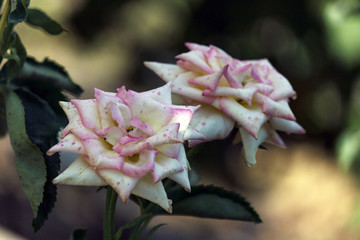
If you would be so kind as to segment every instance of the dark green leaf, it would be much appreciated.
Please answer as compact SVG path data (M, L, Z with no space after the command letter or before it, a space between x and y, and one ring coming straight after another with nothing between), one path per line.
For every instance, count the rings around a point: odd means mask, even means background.
M20 67L22 67L26 59L27 54L25 48L22 43L20 38L16 32L13 32L11 38L9 45L9 49L10 49L12 53L17 55L19 59L20 63L19 62Z
M48 33L54 35L60 34L61 32L66 31L61 27L62 26L46 15L43 11L36 9L28 9L28 15L26 21L29 24L33 26L42 28L44 30Z
M52 61L46 58L43 62L39 63L32 58L27 58L23 68L20 74L20 78L24 81L31 81L35 79L39 81L39 83L46 83L50 84L54 87L58 88L58 89L67 91L72 94L77 95L82 93L81 87L73 82L63 67ZM35 87L42 87L39 85Z
M46 167L43 155L39 148L31 142L26 132L25 119L25 111L21 100L15 92L9 91L6 96L6 113L8 129L12 146L15 153L16 168L22 183L24 191L30 202L34 215L37 215L38 207L42 201L45 181L46 183Z
M22 0L11 0L11 8L10 13L8 17L8 22L11 23L18 23L23 21L26 19L27 13L26 9L22 2Z
M12 32L7 46L10 51L10 53L5 53L4 57L9 59L7 63L5 64L3 68L5 72L4 73L7 80L8 82L12 79L17 76L22 68L26 58L27 53L18 35L14 32Z
M27 59L21 72L20 75L12 80L12 84L13 84L19 87L25 87L47 102L47 103L52 109L56 114L62 126L65 126L67 123L67 118L65 115L58 102L61 101L67 101L67 98L63 95L62 90L65 90L74 94L79 94L83 91L79 86L72 82L72 81L66 72L63 68L48 60L46 60L42 63L37 62L31 58L27 58Z
M140 223L154 216L151 214L143 214L145 215L141 215L133 219L122 226L118 229L115 235L115 239L120 239L120 238L122 235L123 231L129 228L131 228Z
M9 23L7 24L6 24L5 28L1 36L0 37L0 52L2 53L6 53L7 49L8 51L8 47L10 40L10 39L13 34L13 29L14 25L13 23ZM2 56L0 56L0 64L2 61Z
M154 234L156 230L160 228L162 226L167 225L165 224L157 224L159 225L154 226L147 234L144 239L145 240L149 240L153 234Z
M0 95L0 137L4 137L8 130L7 128L6 115L5 98L1 93Z
M189 176L190 185L193 186L197 184L199 180L199 176L198 175L195 171L196 170L192 169L188 172Z
M37 214L32 223L35 231L39 230L44 223L55 204L57 187L51 182L58 174L60 163L59 154L55 154L51 156L46 155L46 151L53 145L57 143L57 135L60 125L56 115L45 101L30 91L23 89L17 89L16 93L22 101L25 111L25 118L26 130L30 140L40 148L41 151L45 160L46 168L46 182L44 188L43 198L38 210Z
M201 217L209 218L226 219L249 221L257 223L262 222L258 215L248 202L240 195L234 192L226 190L222 188L214 186L204 186L193 186L190 194L182 189L178 189L173 192L169 192L169 196L173 201L173 214L178 215L183 215Z
M0 8L2 6L3 0L0 0Z
M72 234L70 238L70 240L84 240L86 239L86 235L87 229L75 229Z
M22 0L23 5L27 8L29 5L30 4L30 0Z
M186 152L187 152L187 159L191 162L198 154L202 152L202 150L206 145L205 143L201 143L191 148L188 148Z
M258 148L263 150L267 150L267 148L265 146L261 145L260 144Z

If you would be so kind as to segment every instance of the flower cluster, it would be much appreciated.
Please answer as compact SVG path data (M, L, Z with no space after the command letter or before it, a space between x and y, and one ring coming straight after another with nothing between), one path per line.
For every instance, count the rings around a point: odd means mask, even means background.
M48 151L49 155L58 152L72 152L80 154L73 163L52 182L73 185L97 186L110 185L115 189L125 203L129 198L130 194L134 194L153 202L159 205L171 213L171 203L168 199L161 180L167 177L183 186L186 190L190 191L190 185L188 175L189 164L187 160L183 143L185 139L184 134L197 107L176 106L171 104L170 84L141 94L130 90L126 91L124 87L120 88L117 93L108 93L95 88L95 99L81 100L74 100L60 103L70 122L61 134L62 140Z
M145 65L156 73L164 80L171 83L171 89L172 93L179 95L184 99L187 104L202 104L200 110L196 112L186 134L198 133L203 139L192 140L188 143L193 146L203 141L226 138L236 124L239 128L239 133L243 146L245 159L248 165L252 166L256 164L255 154L260 144L267 142L281 146L285 145L276 130L292 133L304 133L303 128L295 121L295 117L288 104L290 98L295 98L296 94L291 85L286 78L276 71L267 59L243 61L233 58L222 50L214 46L207 46L191 43L186 44L190 51L177 56L177 64L166 64L154 62L146 62Z
M177 64L166 64L154 62L144 63L168 83L160 88L140 93L120 88L116 94L95 89L95 99L75 100L60 103L70 122L61 134L62 140L48 151L49 155L62 151L78 153L77 159L52 182L61 184L96 186L109 185L116 190L125 203L132 193L159 205L171 213L171 200L168 199L161 180L165 178L171 179L190 191L190 185L188 176L189 164L187 160L183 142L187 140L190 147L199 143L227 137L236 125L239 129L238 137L242 141L245 160L250 167L256 164L255 154L259 146L264 142L285 146L277 130L289 133L304 133L303 128L295 121L295 117L288 104L290 98L295 98L296 94L287 79L276 71L267 59L246 61L241 61L232 57L217 47L186 43L190 51L179 55ZM172 105L172 93L181 96L186 105Z

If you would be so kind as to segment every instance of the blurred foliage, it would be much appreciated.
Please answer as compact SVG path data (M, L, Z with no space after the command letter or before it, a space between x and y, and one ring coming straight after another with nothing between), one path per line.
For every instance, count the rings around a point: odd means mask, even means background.
M290 103L299 121L307 131L307 136L323 141L330 150L335 146L337 138L347 127L353 111L351 94L360 72L360 5L358 0L334 0L304 1L300 0L288 1L284 0L272 1L260 0L256 2L248 0L241 1L223 0L220 5L216 0L198 0L168 1L162 0L108 1L92 0L84 3L68 20L74 31L90 47L103 35L109 33L133 55L128 57L129 62L127 81L133 84L135 89L142 90L162 83L142 66L144 59L163 62L175 61L172 56L185 50L183 43L188 41L219 46L236 58L245 59L268 58L279 71L287 77L298 94L298 99ZM294 136L289 140L302 138Z
M111 36L113 45L117 43L128 51L128 61L126 81L130 83L129 87L142 90L158 86L163 83L142 65L144 60L167 62L175 62L173 56L184 51L184 41L216 45L240 59L268 58L272 63L292 84L299 98L291 103L292 108L298 121L307 131L307 137L320 140L331 151L337 150L341 166L350 170L360 157L360 122L358 117L360 106L357 102L358 89L356 83L360 76L360 4L358 0L332 0L306 1L300 0L288 1L284 0L272 1L260 0L255 2L248 0L239 1L225 0L221 1L211 0L183 0L169 1L163 0L107 1L94 0L87 1L69 16L68 23L83 42L85 47L93 47L95 42L105 40L101 36ZM216 165L217 154L211 148L210 159L216 160L211 162ZM293 135L287 142L296 141L305 137Z
M359 16L352 1L291 1L281 0L274 2L260 0L255 4L251 0L239 1L224 0L220 3L214 0L205 1L199 0L171 1L155 0L120 1L106 1L94 0L86 2L67 19L74 32L90 47L104 34L109 34L131 52L133 56L130 72L127 80L137 84L138 89L145 85L154 85L159 83L153 75L142 66L143 59L158 61L175 61L172 56L185 50L184 42L188 41L219 46L239 59L269 58L276 68L288 78L298 93L299 99L291 103L300 121L312 136L322 137L324 133L333 137L344 128L346 118L344 113L347 109L351 87L359 68L357 60L349 55L345 60L341 57L347 54L354 54L355 49L360 46L360 41L354 41L352 49L346 53L339 44L334 42L333 34L342 34L344 31L342 27L335 28L328 9L337 10L344 20ZM324 118L324 113L313 113L322 109L322 102L328 103L327 109L334 109L337 115L334 119ZM349 30L345 33L352 36L338 37L344 39L355 39L357 32ZM343 42L343 48L350 48L349 43ZM329 140L330 144L334 142L334 138Z

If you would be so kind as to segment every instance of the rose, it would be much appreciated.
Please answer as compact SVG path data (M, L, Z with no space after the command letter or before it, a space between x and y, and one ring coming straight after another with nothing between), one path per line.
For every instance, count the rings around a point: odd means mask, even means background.
M246 161L249 166L256 165L255 153L261 143L268 142L278 145L285 146L276 130L284 131L288 133L304 133L304 129L295 121L295 117L288 104L290 98L296 99L296 94L291 85L286 78L276 71L267 59L246 61L241 61L232 57L222 50L214 46L207 46L190 43L185 44L191 51L177 56L178 60L177 64L165 64L154 62L146 62L145 65L156 73L167 82L172 81L171 88L172 93L179 95L188 103L196 104L201 103L202 107L195 114L190 124L187 134L197 133L203 136L203 140L194 140L189 142L190 146L206 141L226 138L236 123L239 128L240 138L243 143L244 155Z
M171 104L170 83L160 88L141 93L134 92L130 90L126 91L124 87L120 88L117 93L108 93L95 88L95 99L81 100L74 100L60 103L70 122L61 134L62 140L48 151L49 155L58 152L72 152L80 154L74 162L52 182L59 184L94 186L111 185L120 196L124 202L127 202L131 193L149 200L159 205L171 213L171 203L168 199L161 180L167 177L182 185L186 190L190 191L190 185L188 177L189 166L183 144L185 132L194 113L198 107L175 106Z

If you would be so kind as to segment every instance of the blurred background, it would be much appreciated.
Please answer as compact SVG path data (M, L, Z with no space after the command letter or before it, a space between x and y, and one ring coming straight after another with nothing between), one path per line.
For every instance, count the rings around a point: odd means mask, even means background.
M154 235L153 239L240 239L315 240L360 239L360 200L359 196L360 156L360 2L356 0L279 0L275 1L189 0L52 0L32 0L30 6L42 9L66 28L68 32L55 37L47 35L40 30L35 30L24 24L17 25L17 30L30 56L40 61L47 56L65 67L74 81L84 88L83 98L92 98L94 86L110 92L123 85L128 89L140 91L162 86L163 82L142 64L144 60L175 63L175 56L185 51L185 42L216 45L240 60L266 58L289 80L297 92L298 98L290 103L298 122L307 130L306 135L282 135L288 146L285 150L270 146L267 151L259 150L257 155L258 165L254 168L247 168L241 158L241 146L231 146L231 139L206 144L202 150L206 152L190 163L200 177L200 183L213 183L241 193L249 200L261 216L263 223L258 224L221 220L214 220L185 217L165 216L155 218L152 224L167 223ZM12 151L7 137L0 140L1 155L0 164L0 232L5 236L1 239L68 239L74 228L88 228L87 239L101 239L105 191L96 192L96 188L87 187L59 186L57 203L44 227L36 234L31 231L32 210L23 192L15 170ZM136 206L131 203L125 205L118 201L115 221L118 226L139 214Z

